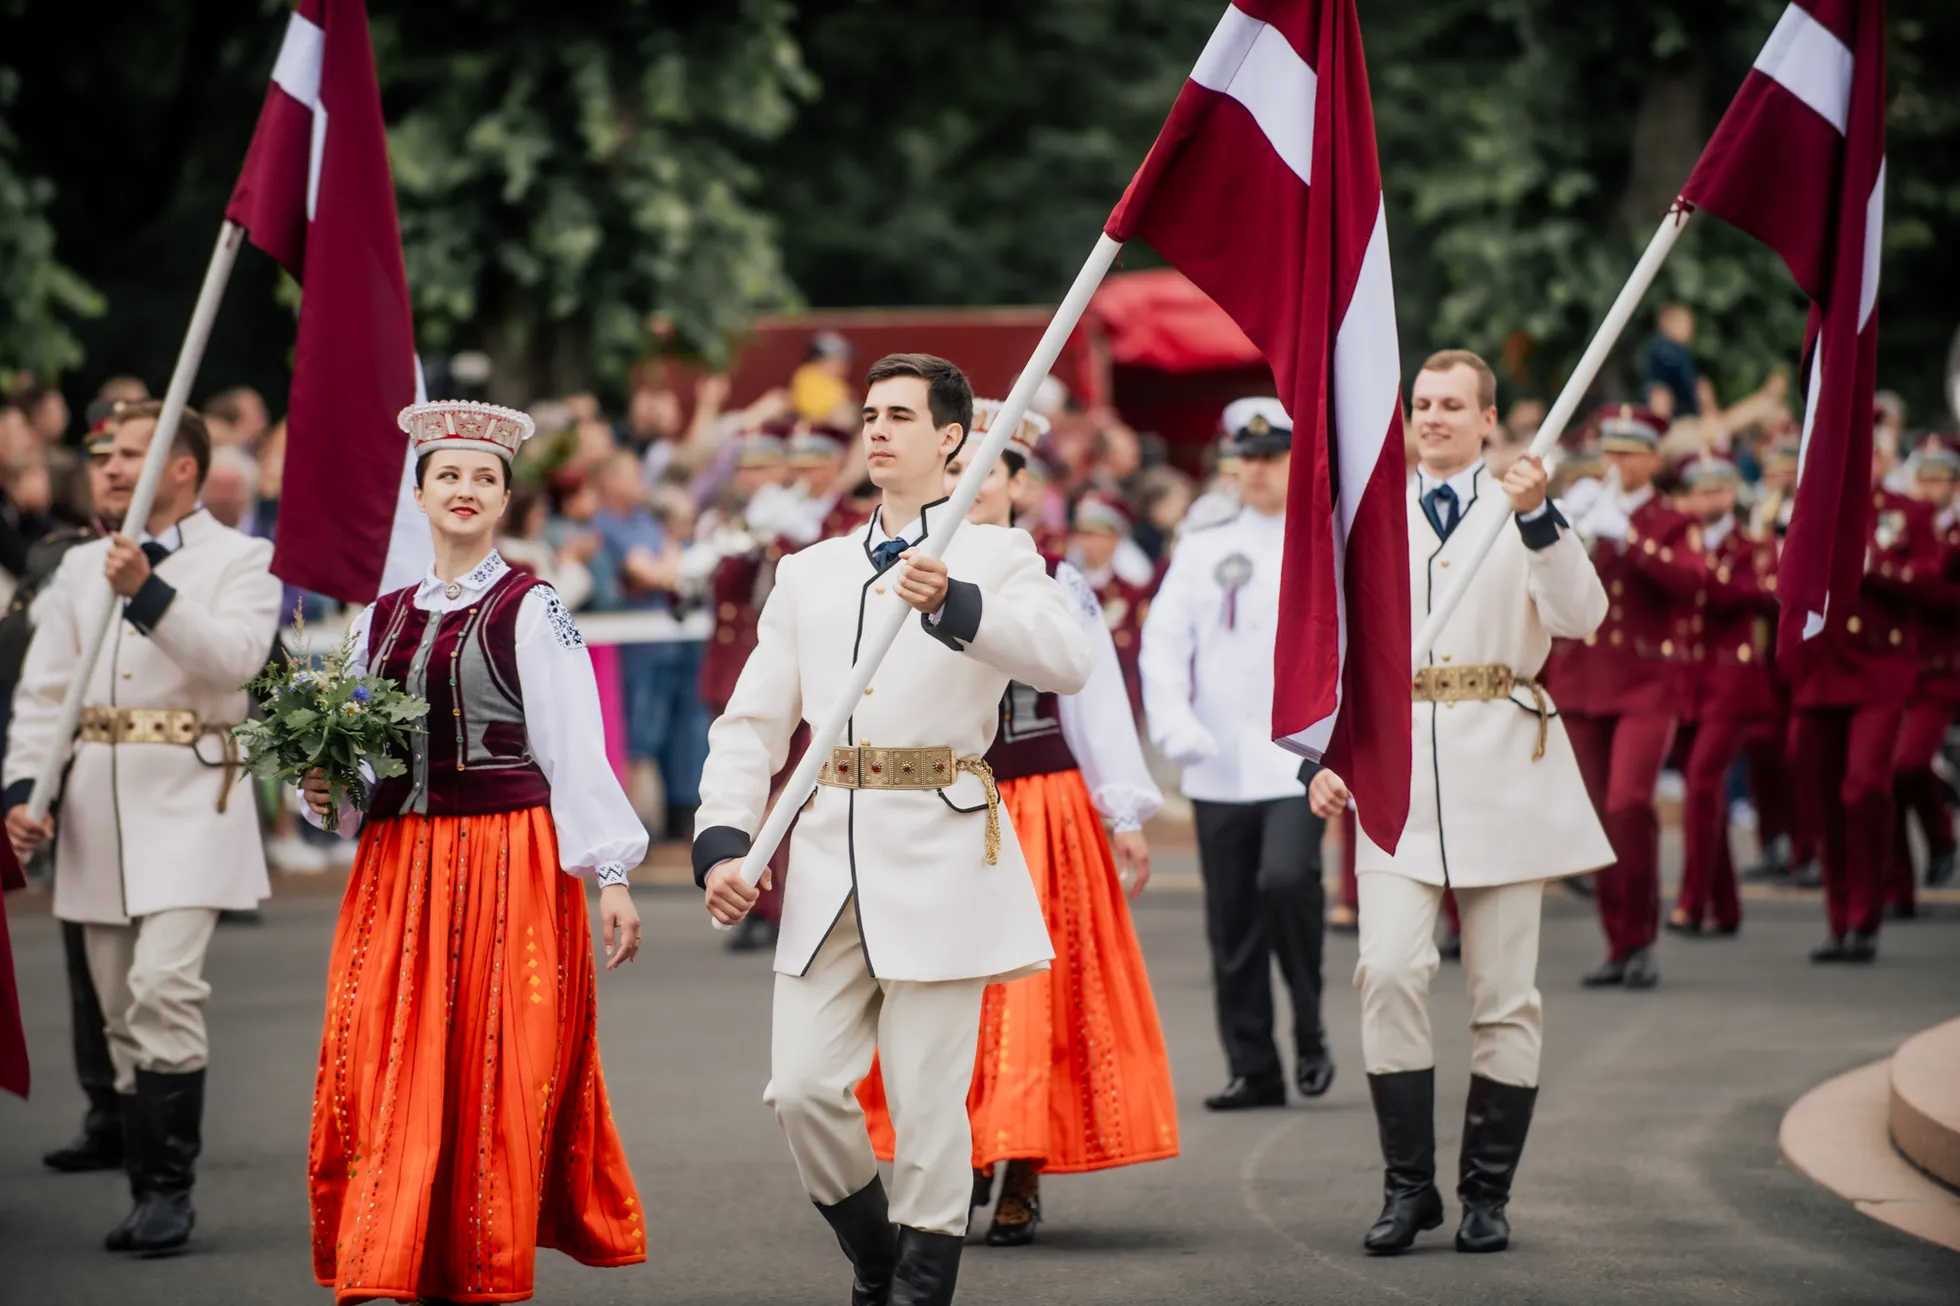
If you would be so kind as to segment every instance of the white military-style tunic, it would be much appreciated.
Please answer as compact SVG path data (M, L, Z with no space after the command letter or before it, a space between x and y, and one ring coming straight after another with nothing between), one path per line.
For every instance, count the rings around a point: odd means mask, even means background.
M962 772L942 790L818 788L794 828L775 970L802 975L842 912L853 906L868 968L880 980L923 981L1010 977L1044 967L1054 953L1033 884L1004 808L998 861L985 862L986 797L980 780ZM1024 530L967 524L954 536L945 558L955 588L940 616L945 636L965 645L959 652L915 618L906 621L852 717L843 742L883 748L950 746L959 758L983 758L995 735L1002 695L1013 680L1059 694L1080 691L1089 676L1092 655L1080 623ZM696 828L697 873L705 857L741 856L766 816L771 778L784 765L796 725L827 712L844 689L878 605L899 603L890 572L878 573L870 551L885 536L876 515L866 529L786 555L760 617L757 646L745 665L725 711L711 727ZM921 525L899 533L906 539L922 538L936 504ZM978 619L968 630L971 611L955 612L977 598Z
M1143 626L1140 658L1146 721L1152 743L1182 769L1181 792L1197 801L1252 803L1303 795L1299 758L1272 741L1273 672L1285 527L1284 514L1265 516L1244 507L1222 522L1192 531L1181 539Z
M241 767L225 768L225 736L249 711L248 696L241 687L260 672L272 651L278 627L281 584L269 571L272 544L226 527L201 508L177 524L159 542L172 551L154 566L154 576L176 592L148 634L129 619L130 606L114 596L103 573L111 542L94 540L70 549L35 608L37 623L17 689L4 772L10 802L21 802L52 749L59 710L84 637L112 600L124 615L111 628L84 699L85 707L177 709L195 712L204 729L194 744L77 742L56 815L54 912L60 920L117 925L158 911L181 908L253 909L270 892L252 783Z
M1395 855L1383 851L1363 834L1357 848L1357 873L1388 871L1430 884L1472 888L1539 880L1588 871L1613 862L1613 852L1593 809L1564 727L1548 694L1544 757L1533 760L1540 724L1534 695L1520 685L1507 700L1414 703L1411 797L1408 820ZM1584 638L1606 618L1609 600L1575 531L1559 529L1557 540L1541 549L1529 549L1518 528L1508 524L1435 644L1428 665L1444 668L1499 664L1533 680L1542 671L1554 637ZM1456 527L1444 542L1422 509L1420 477L1407 490L1413 629L1421 627L1492 514L1513 515L1501 486L1478 463L1465 477Z

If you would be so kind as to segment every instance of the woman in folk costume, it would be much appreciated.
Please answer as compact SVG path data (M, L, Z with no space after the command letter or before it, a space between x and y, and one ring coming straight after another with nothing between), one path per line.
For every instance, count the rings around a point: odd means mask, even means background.
M1149 852L1141 827L1163 802L1145 764L1115 648L1092 589L1072 565L1050 558L1049 569L1071 597L1094 650L1094 670L1081 693L1056 697L1013 683L1003 699L997 735L987 756L1040 896L1056 956L1051 969L986 989L970 1106L976 1206L986 1203L995 1167L1007 1163L987 1243L1007 1247L1032 1243L1040 1217L1038 1174L1094 1171L1173 1157L1178 1151L1175 1102L1159 1019L1125 898L1141 892L1149 877ZM1044 420L1030 415L1003 453L968 515L976 523L1010 526L1015 477L1022 477ZM895 1137L876 1065L858 1090L877 1155L890 1161ZM975 400L975 434L986 431L999 401ZM949 484L965 469L962 457L948 466Z
M510 464L533 421L495 405L439 401L405 408L399 419L416 452L417 501L430 519L436 563L420 584L383 595L353 625L356 671L387 677L430 703L425 732L410 736L406 774L372 785L365 818L349 804L338 817L343 835L359 829L360 849L336 927L311 1131L310 1188L315 1276L341 1301L506 1302L532 1296L536 1247L554 1247L588 1265L618 1266L645 1260L643 1216L610 1111L597 1050L594 965L584 879L597 878L610 968L636 957L641 927L626 884L648 841L607 761L596 682L582 638L554 590L504 563L491 539L508 502ZM328 789L317 773L303 786L312 813L325 815Z

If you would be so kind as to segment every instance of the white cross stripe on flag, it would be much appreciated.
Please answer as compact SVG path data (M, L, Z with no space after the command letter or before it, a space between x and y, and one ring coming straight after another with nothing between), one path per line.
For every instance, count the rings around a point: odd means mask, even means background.
M1842 134L1847 128L1854 61L1851 49L1800 5L1791 2L1756 60L1754 67L1784 87L1827 120Z
M1859 322L1861 333L1869 321L1876 304L1879 286L1884 218L1884 195L1887 161L1881 156L1874 186L1867 201Z
M1276 29L1229 4L1190 74L1191 81L1236 100L1247 109L1278 156L1305 184L1311 181L1314 103L1318 76Z
M322 28L295 12L291 15L272 73L273 82L312 112L312 124L306 206L309 221L315 217L328 117L320 96L321 77L325 46L325 34Z

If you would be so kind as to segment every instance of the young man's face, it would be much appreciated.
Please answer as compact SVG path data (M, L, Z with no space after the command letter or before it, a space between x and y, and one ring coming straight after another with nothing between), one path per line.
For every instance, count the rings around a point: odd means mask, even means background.
M936 428L930 411L928 384L922 377L900 376L878 381L867 392L862 411L868 476L882 491L936 486L942 481L946 459L961 443L964 433L957 422Z
M1098 571L1110 565L1120 539L1112 532L1105 530L1078 530L1071 535L1071 546L1090 571Z
M1239 483L1241 501L1255 512L1272 517L1285 509L1290 471L1290 453L1242 455Z
M1952 476L1940 474L1928 475L1923 473L1915 477L1911 489L1912 497L1931 503L1942 512L1954 503L1956 496L1956 488L1960 483Z
M1713 525L1730 516L1735 507L1736 491L1734 485L1719 484L1704 486L1691 492L1691 506L1694 514L1704 525Z
M1435 474L1452 475L1470 465L1480 455L1487 437L1496 426L1496 406L1479 407L1479 374L1471 367L1460 364L1445 370L1419 370L1411 392L1411 414L1415 429L1418 458L1425 469Z
M1651 484L1660 462L1658 452L1619 452L1607 451L1603 456L1609 467L1617 469L1622 489L1629 492L1641 490Z

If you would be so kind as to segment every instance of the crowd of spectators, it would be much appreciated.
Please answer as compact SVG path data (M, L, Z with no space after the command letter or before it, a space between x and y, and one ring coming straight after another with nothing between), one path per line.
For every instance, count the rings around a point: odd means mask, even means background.
M548 580L581 616L615 694L629 792L657 837L686 838L715 695L703 688L717 644L743 647L742 607L718 599L717 580L729 567L805 544L874 501L855 440L858 364L846 339L822 332L799 368L744 406L731 405L729 378L651 362L634 372L616 417L590 392L540 400L528 407L540 431L519 461L500 546L507 560ZM1235 462L1226 446L1179 450L1132 428L1114 408L1081 406L1052 378L1040 388L1034 407L1049 424L1016 516L1046 551L1069 557L1096 587L1124 660L1133 664L1135 634L1180 532L1231 509ZM80 434L121 401L150 397L142 380L112 377L77 420L60 390L23 376L0 402L0 603L13 599L0 631L0 689L13 679L25 641L25 604L52 566L34 556L42 544L92 530ZM1674 420L1666 446L1677 464L1709 450L1735 461L1760 502L1775 494L1788 475L1773 454L1798 434L1787 376L1775 373L1755 392L1724 406L1694 362L1692 312L1667 305L1640 356L1638 402ZM257 392L240 387L206 395L200 404L215 445L203 504L224 523L263 536L277 529L286 431ZM1487 456L1499 471L1528 445L1547 413L1543 401L1523 397L1510 404ZM325 852L276 810L271 850L289 868L323 866ZM1593 473L1589 431L1569 432L1555 460L1561 484ZM1909 448L1902 405L1881 395L1878 440L1897 455ZM317 596L288 593L287 608L332 623L333 606Z

